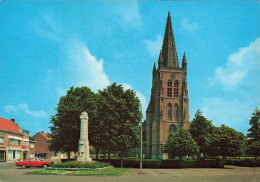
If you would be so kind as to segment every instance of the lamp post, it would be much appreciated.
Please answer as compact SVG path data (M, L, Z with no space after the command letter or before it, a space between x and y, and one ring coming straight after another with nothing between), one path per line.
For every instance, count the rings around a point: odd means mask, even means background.
M143 138L142 133L142 115L141 117L141 139L140 146L141 144L140 149L140 169L142 169L142 157L143 159L142 150L142 142ZM141 115L142 113L142 108L140 103Z

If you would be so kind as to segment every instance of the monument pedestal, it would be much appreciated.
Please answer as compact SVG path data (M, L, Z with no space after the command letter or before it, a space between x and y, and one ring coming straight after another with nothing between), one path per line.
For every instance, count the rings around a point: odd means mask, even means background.
M92 160L93 159L89 157L89 149L88 132L88 116L86 112L82 112L82 113L80 117L81 121L80 134L80 138L78 146L78 152L77 161L84 162L91 162Z
M92 160L92 158L88 158L85 156L77 156L77 161L84 162L91 162Z

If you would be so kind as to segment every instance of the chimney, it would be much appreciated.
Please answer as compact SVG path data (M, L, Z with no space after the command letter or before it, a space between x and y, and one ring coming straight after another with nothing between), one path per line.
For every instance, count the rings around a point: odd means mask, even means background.
M11 121L15 123L15 119L11 119Z

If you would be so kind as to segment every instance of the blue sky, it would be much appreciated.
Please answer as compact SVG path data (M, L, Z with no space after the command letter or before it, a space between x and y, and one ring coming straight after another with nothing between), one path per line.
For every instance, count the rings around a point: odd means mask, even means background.
M168 11L171 13L173 28L179 61L180 63L185 50L188 64L188 84L190 104L190 120L192 120L197 109L201 109L204 115L217 126L224 124L246 134L249 127L249 121L252 113L256 106L260 107L260 2L256 0L216 1L195 0L185 1L129 1L125 0L89 1L78 0L30 1L0 0L0 116L8 119L15 118L17 123L24 129L30 130L32 136L39 131L49 132L50 118L55 112L60 96L65 95L67 90L72 86L88 86L94 91L101 89L112 83L116 82L134 90L140 98L144 113L149 102L152 79L152 71L153 63L157 62L162 43Z

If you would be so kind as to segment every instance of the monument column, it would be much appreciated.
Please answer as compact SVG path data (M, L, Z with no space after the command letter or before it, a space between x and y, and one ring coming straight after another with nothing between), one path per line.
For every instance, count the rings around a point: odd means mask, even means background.
M92 160L89 156L89 148L88 131L88 114L86 112L82 112L82 114L80 116L81 121L80 130L80 137L78 147L78 154L77 161L81 161L83 162L87 161L88 162Z

